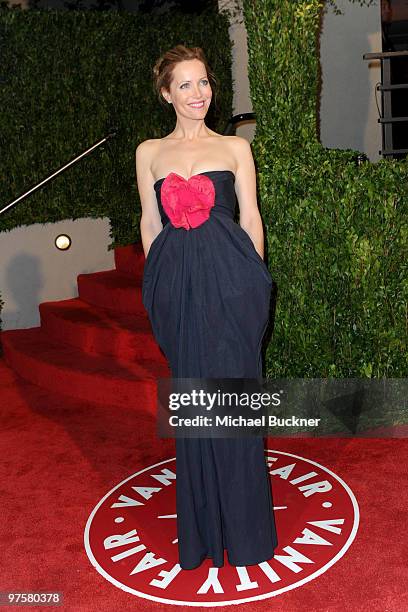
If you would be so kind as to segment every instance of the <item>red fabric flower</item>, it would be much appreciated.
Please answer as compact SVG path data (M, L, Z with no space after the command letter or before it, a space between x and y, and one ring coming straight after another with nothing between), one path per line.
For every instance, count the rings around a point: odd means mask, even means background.
M183 227L187 230L198 227L208 219L210 214L210 209L214 206L215 200L215 190L214 185L210 178L204 174L194 175L188 179L172 172L167 176L163 182L161 190L161 201L163 208L174 227Z

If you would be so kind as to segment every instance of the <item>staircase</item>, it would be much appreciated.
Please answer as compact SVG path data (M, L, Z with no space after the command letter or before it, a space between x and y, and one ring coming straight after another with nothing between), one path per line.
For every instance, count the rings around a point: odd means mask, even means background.
M36 328L3 331L1 335L4 357L8 365L23 378L47 390L75 398L120 408L124 406L147 410L153 414L156 408L157 378L171 377L167 361L154 339L149 320L141 300L141 284L145 257L140 243L115 249L115 270L78 275L78 298L39 304L41 326Z

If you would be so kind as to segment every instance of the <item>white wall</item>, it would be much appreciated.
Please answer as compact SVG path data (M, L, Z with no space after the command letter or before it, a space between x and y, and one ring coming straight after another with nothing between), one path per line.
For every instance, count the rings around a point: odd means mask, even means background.
M375 86L381 79L380 60L364 60L362 54L381 51L381 26L379 1L376 6L369 7L351 3L347 0L336 0L337 5L342 11L344 15L335 15L332 8L328 7L324 15L320 40L320 48L322 79L322 85L320 111L320 140L324 147L357 150L365 153L371 161L378 161L381 147L381 127L377 120L379 116L375 100L376 93L380 110L381 102L380 92L376 92Z
M38 306L41 302L66 299L77 296L77 284L76 279L78 274L114 268L114 252L106 248L111 241L109 237L109 222L108 218L98 219L83 219L62 221L54 224L36 224L0 233L0 292L5 305L1 313L2 330L24 328L40 325ZM59 251L54 244L55 237L62 233L68 234L72 240L71 248L66 251Z
M233 92L233 114L244 113L253 111L250 95L248 72L247 33L244 25L242 13L233 18L229 30L230 37L233 42L232 56L233 60L232 66ZM240 124L235 133L251 142L255 134L255 122L248 122ZM219 0L218 3L221 10L230 4L229 0ZM242 0L239 0L238 7L242 5Z

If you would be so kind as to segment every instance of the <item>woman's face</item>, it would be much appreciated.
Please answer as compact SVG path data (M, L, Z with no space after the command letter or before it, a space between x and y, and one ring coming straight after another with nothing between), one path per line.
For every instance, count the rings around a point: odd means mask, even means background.
M189 118L201 119L205 117L212 99L212 92L204 64L198 59L181 61L173 68L173 76L170 88L170 92L163 92L166 99L171 101L175 109L176 113Z

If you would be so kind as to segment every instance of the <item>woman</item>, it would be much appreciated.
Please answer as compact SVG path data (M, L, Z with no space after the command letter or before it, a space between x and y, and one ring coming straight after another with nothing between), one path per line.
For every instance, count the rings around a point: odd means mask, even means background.
M143 301L156 339L168 359L173 378L258 378L262 376L261 343L268 321L272 279L263 259L264 238L261 218L257 207L255 169L249 143L241 137L219 135L206 126L205 119L212 97L215 80L202 50L178 45L163 55L154 66L155 87L160 100L173 105L177 120L174 130L164 138L144 141L136 148L136 174L142 209L140 228L146 258L143 281ZM241 566L259 563L272 557L277 541L270 487L266 466L262 438L193 439L176 438L176 456L177 472L176 497L179 561L182 569L194 569L206 558L211 558L214 566L223 567L225 548L231 565ZM233 221L237 195L239 200L240 225Z

